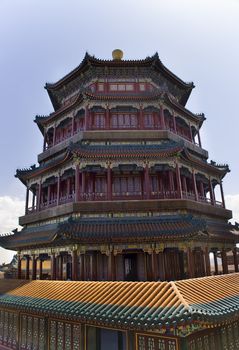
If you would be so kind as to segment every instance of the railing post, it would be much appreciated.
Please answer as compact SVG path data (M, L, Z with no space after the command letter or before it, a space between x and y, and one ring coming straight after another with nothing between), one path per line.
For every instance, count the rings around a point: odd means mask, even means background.
M75 202L78 202L79 200L79 164L76 164L75 173Z
M25 210L25 214L28 214L28 210L29 198L29 188L27 185L26 190L26 195Z
M195 200L198 201L198 193L197 189L196 178L194 168L192 171L193 183L195 198Z
M198 129L198 137L199 147L201 148L202 147L200 133Z
M221 197L223 208L225 208L225 204L224 193L223 189L222 180L220 180L220 185Z
M177 188L179 198L182 198L182 187L181 180L180 169L177 161L176 164L176 172Z
M160 106L160 119L161 129L164 130L165 130L165 119L163 106Z
M41 210L40 209L41 199L41 181L38 186L38 190L37 203L37 211Z
M106 121L105 126L108 131L110 128L110 114L109 107L107 104L106 113Z
M60 201L60 173L58 174L57 185L57 207L59 205Z
M143 109L142 105L140 105L139 116L139 127L140 129L144 129L144 125L143 114Z
M211 204L214 205L215 205L215 197L213 188L211 179L209 176L209 186L210 196Z
M20 279L21 279L21 256L22 255L18 254L18 263L17 274L17 278Z
M108 164L107 171L107 198L108 200L112 200L112 171L110 165L111 164Z
M150 184L149 179L150 181L149 174L149 170L148 163L146 163L144 170L144 177L145 189L145 193L146 199L149 199L150 197Z

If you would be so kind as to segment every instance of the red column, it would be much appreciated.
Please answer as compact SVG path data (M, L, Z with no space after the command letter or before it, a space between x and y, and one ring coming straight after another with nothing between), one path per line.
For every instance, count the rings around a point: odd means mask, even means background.
M224 193L222 184L222 180L220 180L220 185L221 197L223 208L225 208L225 204Z
M206 275L209 276L211 275L210 260L209 251L208 247L205 247L204 252L205 266Z
M193 137L191 125L189 123L189 127L190 137L191 141L193 141Z
M79 186L79 164L76 164L75 175L75 202L78 202L80 199L80 195L79 197L80 192L79 189L80 191Z
M174 132L177 133L176 120L174 113L173 115L173 122Z
M169 177L170 191L173 192L174 192L174 175L172 170L170 170L169 173Z
M69 178L71 177L67 178L67 198L69 198L70 192L71 178Z
M75 249L72 253L72 280L78 280L78 257L77 252Z
M74 134L74 122L75 118L73 114L72 119L71 135L73 136Z
M56 280L56 257L54 252L51 257L51 278L52 280Z
M198 194L196 182L195 172L196 171L192 170L193 185L194 188L195 200L198 201Z
M26 195L25 210L25 214L28 214L28 210L29 196L29 188L27 185L26 191Z
M37 203L37 211L41 210L40 209L41 199L41 181L38 186L38 190Z
M48 185L47 194L47 204L49 207L51 192L51 185Z
M150 185L149 170L148 164L146 164L144 170L144 175L145 191L145 195L146 199L149 199L150 197Z
M116 276L115 275L115 257L113 253L114 252L110 252L108 259L108 280L113 281L114 281Z
M32 209L34 212L35 202L35 198L36 196L34 192L32 194Z
M223 274L228 274L228 267L227 254L225 249L222 249L221 253L222 263L223 270Z
M154 250L151 255L152 263L152 279L153 281L157 281L158 279L158 273L159 275L158 271L157 256L156 252Z
M164 130L165 128L165 121L164 110L162 106L160 106L160 119L161 129Z
M86 193L85 192L85 176L86 174L83 170L82 172L82 184L81 188L82 190L82 194Z
M43 261L40 257L39 260L39 279L42 280L43 278L43 273L42 275L43 269Z
M178 163L176 163L176 172L177 188L179 198L182 198L182 187L181 180L180 169L178 165Z
M215 270L215 275L218 275L218 266L217 255L217 251L213 251L214 262Z
M233 250L233 255L235 270L235 272L238 272L239 271L238 268L238 259L237 250L236 246Z
M59 205L60 201L60 174L58 174L57 187L57 205Z
M80 254L80 280L82 280L82 282L85 278L85 273L84 275L85 267L85 254Z
M37 269L36 263L36 259L35 254L33 254L32 259L32 280L36 280L36 267Z
M56 125L54 125L53 136L53 147L55 145L56 137Z
M144 125L143 112L143 108L144 107L140 106L139 115L139 127L140 129L144 129Z
M209 178L209 186L210 196L211 204L214 205L215 205L215 197L213 188L211 180L211 178Z
M110 129L110 113L109 108L107 105L106 112L106 121L105 125L107 130Z
M43 151L47 150L46 149L46 134L47 134L45 129L44 127L44 132L43 145Z
M108 165L107 170L107 198L108 200L112 200L112 171L110 167L110 165Z
M89 111L88 106L86 106L85 111L85 120L84 129L87 130L89 129L88 124L89 126Z
M26 270L25 279L28 280L29 280L29 273L30 259L28 255L26 258Z
M21 257L22 256L18 255L18 263L17 274L17 278L20 279L21 279Z
M198 131L198 138L199 146L202 147L200 135L199 129Z
M201 180L200 183L200 195L203 197L205 197L204 188L203 182Z
M193 278L194 276L194 262L193 253L191 249L192 248L187 248L187 260L188 270L188 274L189 278Z
M89 109L88 116L88 129L91 130L92 130L93 126L94 116L94 112L91 111L91 109Z

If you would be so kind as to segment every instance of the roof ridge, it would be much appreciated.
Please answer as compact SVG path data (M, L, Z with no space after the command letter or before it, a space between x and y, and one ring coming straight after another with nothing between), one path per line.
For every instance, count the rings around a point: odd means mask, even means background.
M178 289L174 281L169 281L171 282L168 282L172 287L177 296L187 310L190 310L190 306L189 305L184 298Z

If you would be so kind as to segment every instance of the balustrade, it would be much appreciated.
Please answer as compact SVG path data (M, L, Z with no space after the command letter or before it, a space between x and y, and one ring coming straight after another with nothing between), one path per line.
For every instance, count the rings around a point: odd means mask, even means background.
M29 197L29 188L27 188L26 201L26 215L60 205L73 202L90 201L104 201L135 200L162 200L173 199L177 200L184 199L195 201L216 207L225 208L224 201L215 200L215 193L211 181L211 187L200 181L198 183L194 174L192 182L189 175L187 182L185 176L180 174L180 169L177 165L176 171L163 172L156 175L150 173L150 169L146 166L144 170L144 177L139 174L131 176L113 176L111 168L107 168L107 176L103 177L87 176L85 171L80 176L79 168L76 167L75 176L61 181L58 177L56 189L56 183L47 187L45 183L43 190L41 185L36 187L31 202L32 206L28 207ZM210 191L210 199L205 195ZM222 184L220 186L222 192ZM41 198L40 202L38 198Z
M54 135L52 140L48 140L44 147L44 151L68 139L79 132L87 129L88 130L138 130L142 129L149 130L168 130L191 142L200 147L201 147L200 141L199 143L194 142L193 138L191 134L190 129L183 127L178 127L177 124L173 125L173 123L168 120L164 123L161 121L158 122L155 118L148 120L141 121L139 117L135 115L133 120L129 122L124 119L112 119L111 114L108 118L109 120L106 124L106 118L104 118L104 121L99 122L95 121L91 122L86 129L85 122L80 125L78 125L76 129L73 129L65 134L60 134L54 139Z

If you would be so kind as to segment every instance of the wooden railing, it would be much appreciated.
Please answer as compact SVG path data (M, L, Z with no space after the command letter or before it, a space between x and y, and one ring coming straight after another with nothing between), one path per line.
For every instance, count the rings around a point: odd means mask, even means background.
M182 199L186 199L196 201L196 195L192 192L187 192L183 191L181 196L177 190L172 191L151 191L148 196L146 192L137 191L133 192L112 192L111 196L111 200L115 201L120 200L130 200L149 199L153 200ZM94 192L90 193L79 193L79 201L104 201L108 200L107 192ZM59 201L59 205L70 203L75 201L75 192L66 196L60 197ZM48 201L41 203L39 210L45 210L45 209L57 206L57 199L55 198ZM198 195L198 202L205 203L203 204L213 205L210 198ZM28 215L37 211L36 205L33 207L29 207L27 211ZM223 207L223 203L219 201L215 201L214 206L219 207Z

